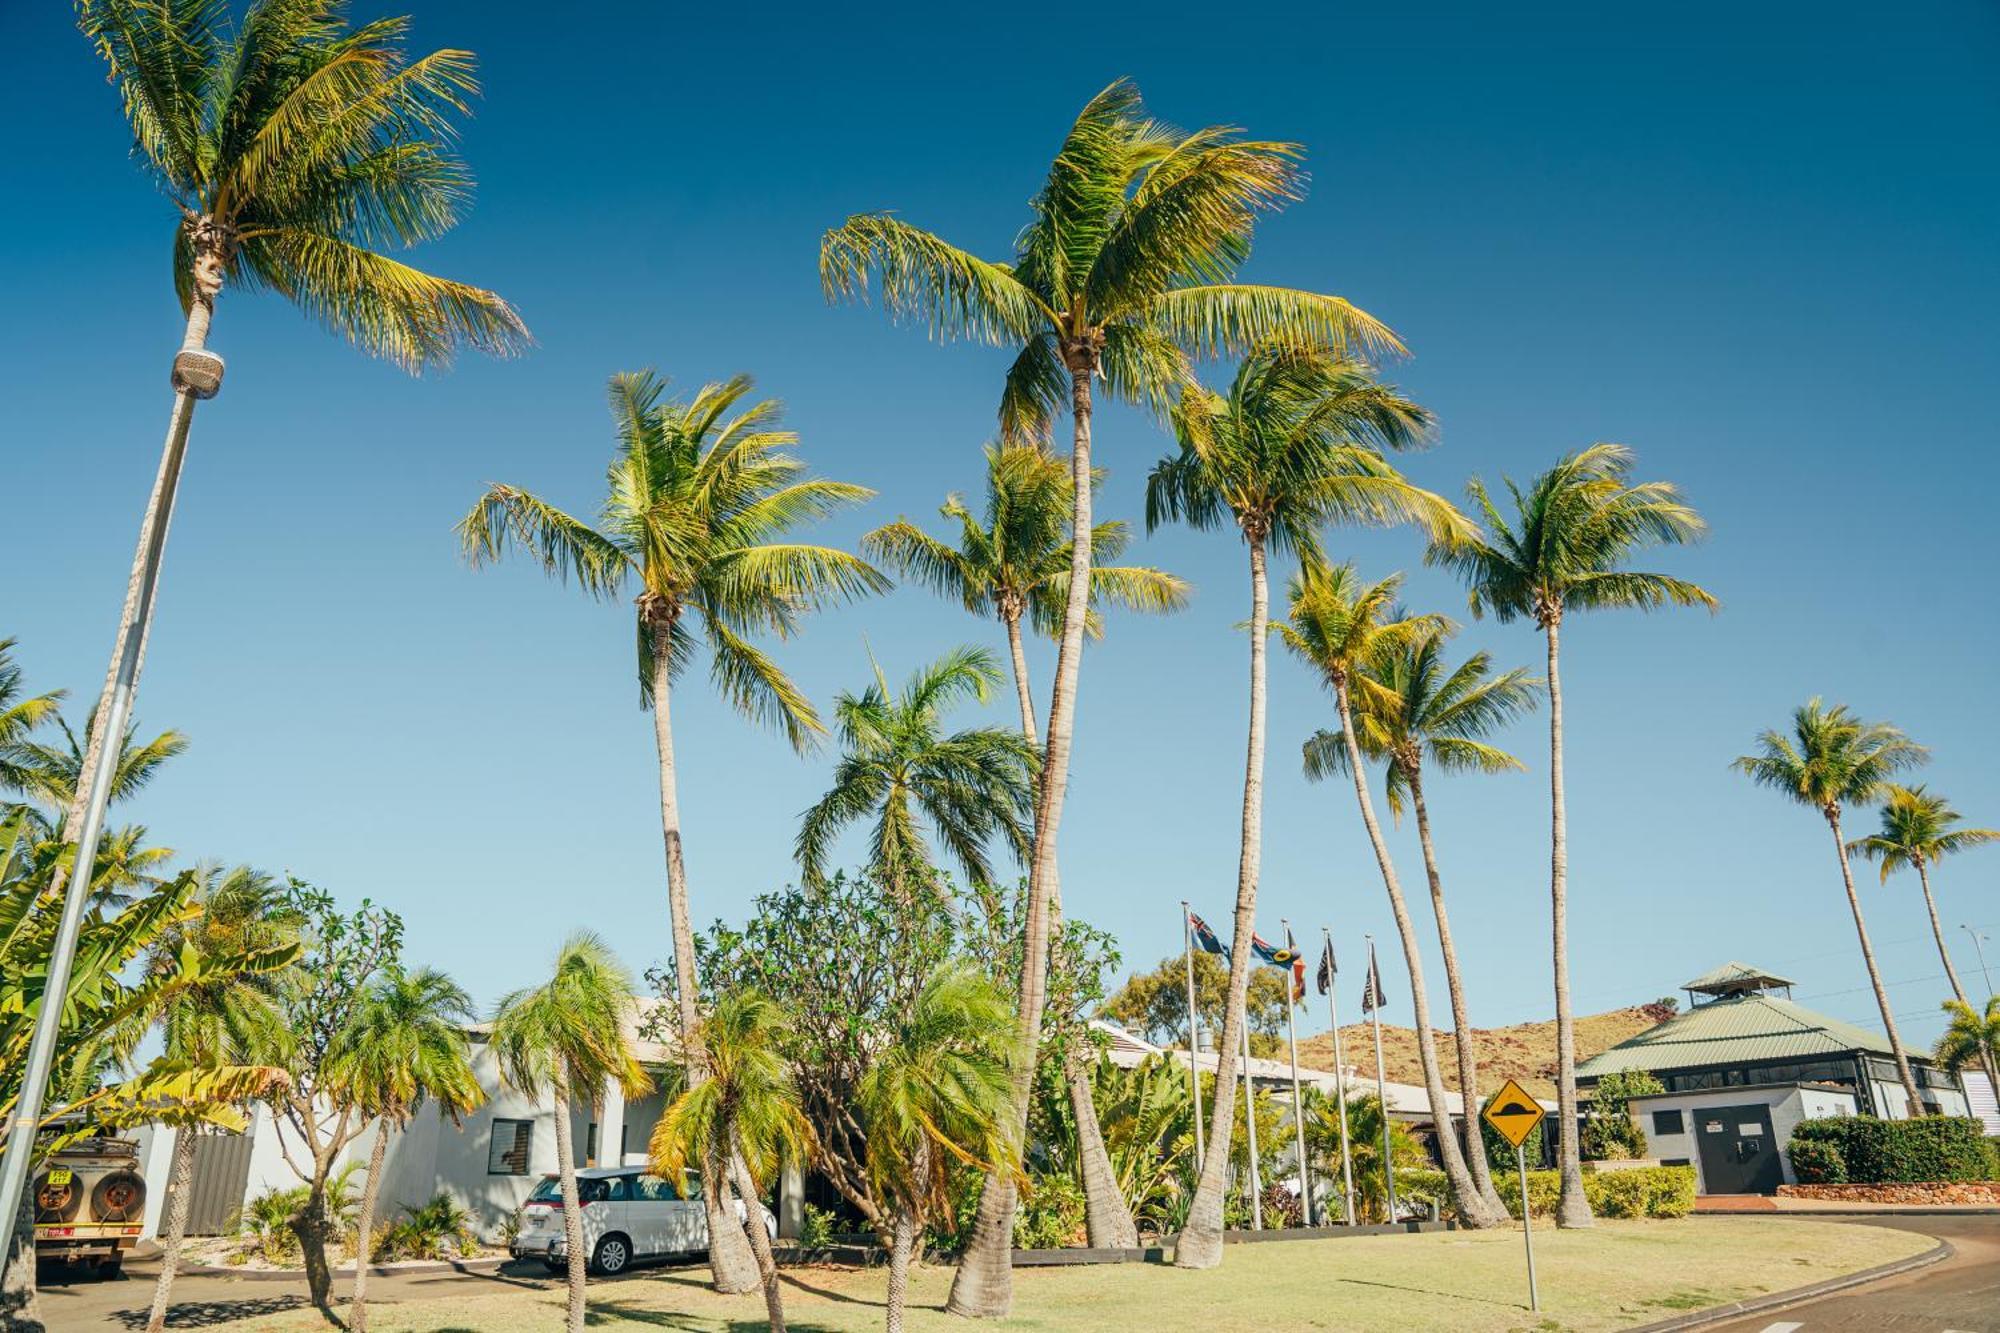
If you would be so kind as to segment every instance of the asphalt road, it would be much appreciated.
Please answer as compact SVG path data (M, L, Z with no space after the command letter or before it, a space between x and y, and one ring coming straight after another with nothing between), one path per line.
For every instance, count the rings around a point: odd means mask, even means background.
M1779 1312L1711 1326L1720 1333L2000 1333L2000 1215L1874 1217L1851 1224L1889 1226L1941 1237L1957 1249L1952 1258L1922 1270ZM157 1270L154 1260L133 1260L119 1280L101 1280L83 1270L44 1269L41 1311L52 1333L134 1333L144 1327ZM303 1287L292 1283L184 1276L177 1281L169 1328L193 1328L304 1306ZM487 1290L490 1284L544 1288L560 1285L537 1264L515 1265L490 1276L451 1273L370 1278L370 1299L388 1302L443 1296L470 1289ZM649 1276L661 1270L641 1267L612 1282ZM703 1268L682 1267L689 1281L702 1281ZM338 1281L335 1296L345 1299L349 1283Z
M1957 1251L1952 1258L1904 1276L1871 1284L1780 1311L1711 1327L1719 1333L2000 1333L2000 1215L1928 1216L1882 1216L1855 1222L1918 1232L1949 1241Z

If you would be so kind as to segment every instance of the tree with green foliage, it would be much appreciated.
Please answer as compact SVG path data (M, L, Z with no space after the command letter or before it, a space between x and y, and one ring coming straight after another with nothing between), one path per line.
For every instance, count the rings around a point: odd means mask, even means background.
M1634 454L1625 446L1601 443L1567 456L1523 489L1504 479L1515 513L1504 515L1477 477L1468 484L1468 494L1486 530L1474 540L1434 545L1426 558L1457 573L1469 588L1469 604L1475 616L1490 612L1501 622L1530 619L1545 636L1550 727L1551 850L1551 941L1557 1035L1558 1167L1562 1186L1556 1217L1559 1226L1588 1226L1593 1219L1582 1181L1575 1074L1575 1029L1569 984L1567 918L1568 856L1559 635L1566 613L1610 609L1651 610L1669 606L1717 607L1714 597L1696 584L1670 576L1625 568L1639 549L1692 542L1705 534L1706 524L1670 482L1630 482Z
M1841 822L1845 807L1881 803L1889 794L1895 774L1928 761L1928 751L1891 724L1864 722L1843 705L1826 706L1817 696L1794 711L1789 735L1774 729L1759 733L1755 753L1738 757L1730 766L1757 783L1821 814L1831 831L1844 887L1866 969L1906 1097L1908 1116L1922 1116L1922 1102L1876 961L1857 894Z
M357 1221L356 1268L348 1326L352 1333L364 1333L367 1323L367 1278L372 1256L372 1230L391 1129L400 1130L427 1100L456 1125L485 1099L472 1068L466 1029L475 1016L470 996L444 972L429 968L408 970L396 965L377 975L344 1034L331 1066L334 1077L363 1115L374 1119L375 1129Z
M458 526L464 552L476 566L497 559L509 545L521 545L552 577L575 581L587 595L611 601L635 589L638 680L642 704L653 712L670 920L678 976L696 975L671 717L672 684L707 646L712 683L738 713L779 730L803 753L825 730L807 697L751 636L761 632L791 638L808 612L889 586L879 571L846 551L791 541L796 529L873 495L865 487L809 476L776 400L749 401L754 387L747 375L703 387L688 399L668 399L662 379L647 372L614 375L608 393L618 441L596 527L517 487L493 484ZM712 1238L710 1265L718 1292L745 1292L755 1285L754 1255L735 1239L725 1184L704 1173L704 1205ZM677 994L678 1040L690 1086L703 1077L695 995Z
M1007 637L1023 734L1032 747L1039 743L1032 688L1022 632L1024 618L1048 638L1059 637L1072 561L1070 530L1074 481L1068 460L1038 444L989 445L983 514L977 520L958 495L949 497L940 514L960 526L956 548L902 519L866 535L863 547L976 615L998 617ZM1078 1062L1066 1072L1072 1115L1078 1128L1089 1237L1093 1247L1130 1248L1138 1243L1135 1225L1115 1186L1114 1174L1104 1151L1086 1066ZM1115 521L1098 523L1092 533L1091 606L1087 611L1086 635L1102 634L1098 604L1109 603L1140 611L1171 612L1185 605L1189 590L1185 582L1158 569L1104 565L1121 554L1128 539L1126 525ZM1049 937L1061 937L1059 873L1050 880Z
M927 1219L950 1208L954 1165L989 1171L1015 1169L1021 1148L1008 1131L1006 1111L1009 1095L1008 1061L1014 1048L1012 1005L991 980L966 959L943 967L929 978L861 1084L858 1101L868 1134L868 1169L877 1193L891 1204L891 1235L886 1324L889 1333L902 1333L909 1267Z
M1338 524L1420 523L1435 540L1446 540L1464 524L1448 502L1407 482L1386 460L1385 451L1412 448L1424 442L1433 423L1424 409L1376 377L1371 367L1328 351L1275 342L1259 344L1238 368L1226 395L1193 385L1183 389L1172 414L1179 450L1156 466L1147 481L1147 530L1173 520L1203 531L1232 525L1247 549L1250 581L1249 650L1249 716L1229 992L1218 1048L1218 1106L1206 1154L1207 1167L1176 1248L1177 1266L1212 1267L1221 1261L1223 1199L1236 1065L1244 1027L1242 996L1248 983L1261 862L1269 616L1268 556L1295 552L1309 564L1320 560L1323 529Z
M1948 952L1930 882L1930 868L1946 857L1970 848L2000 841L2000 831L1981 828L1958 828L1961 818L1944 797L1929 792L1924 785L1908 786L1892 784L1884 789L1880 832L1848 843L1847 850L1879 863L1881 883L1886 883L1893 872L1910 867L1916 869L1934 939L1956 1003L1967 1005L1969 1001Z
M1586 1158L1594 1160L1630 1160L1644 1156L1647 1139L1629 1108L1630 1100L1663 1094L1667 1089L1651 1074L1642 1070L1615 1071L1602 1077L1593 1090L1591 1103L1581 1137L1581 1149Z
M1360 752L1385 766L1385 801L1398 819L1407 803L1414 808L1451 1005L1459 1089L1469 1107L1478 1101L1477 1053L1424 793L1425 760L1444 772L1496 773L1525 768L1516 758L1486 738L1534 707L1537 683L1521 668L1493 675L1491 655L1479 651L1454 668L1447 665L1444 651L1451 629L1442 625L1412 639L1391 641L1380 655L1363 661L1349 679ZM1321 729L1304 743L1305 776L1315 781L1349 771L1344 734ZM1476 1116L1462 1118L1465 1157L1475 1187L1493 1210L1503 1208L1491 1179Z
M1934 1058L1942 1068L1956 1073L1972 1063L2000 1064L2000 996L1989 997L1982 1012L1974 1010L1970 1005L1957 1001L1945 1001L1942 1007L1949 1025L1934 1047Z
M599 1104L608 1085L615 1080L630 1097L648 1091L652 1081L637 1059L630 1030L637 1017L633 978L605 941L594 933L579 930L566 938L558 951L552 978L539 986L512 991L498 1002L489 1038L506 1084L527 1096L551 1098L564 1218L568 1286L567 1327L570 1333L583 1333L586 1313L585 1274L594 1256L585 1252L571 1131L572 1106Z
M274 1059L286 1040L276 996L277 980L269 969L218 974L203 983L177 986L141 1021L157 1023L166 1059L191 1067L261 1064ZM165 929L150 946L141 965L143 976L171 976L180 972L186 951L210 957L264 955L298 951L298 922L286 909L280 890L272 878L249 867L199 867L192 912ZM181 1123L175 1127L167 1208L159 1233L161 1259L146 1333L164 1330L183 1243L193 1182L196 1136L205 1126Z
M1102 1005L1102 1015L1155 1044L1188 1047L1187 996L1187 958L1184 954L1162 959L1153 970L1132 973ZM1274 1056L1284 1029L1288 979L1275 969L1261 968L1251 971L1245 992L1245 1020L1250 1029L1252 1056ZM1216 956L1197 950L1193 956L1196 1013L1202 1029L1212 1035L1220 1030L1229 994L1229 967Z
M670 1180L682 1178L690 1162L702 1162L704 1170L726 1168L745 1210L743 1226L758 1264L770 1330L780 1333L786 1328L781 1284L759 1200L786 1157L801 1158L811 1135L787 1057L789 1018L782 1006L762 992L747 990L723 995L713 1005L701 1032L711 1077L683 1091L656 1124L648 1148L655 1170Z
M30 790L34 781L29 755L21 748L37 730L58 718L64 692L59 690L37 695L25 695L22 683L26 675L12 655L19 640L9 637L0 639L0 791L24 792Z
M1442 628L1440 617L1403 615L1395 605L1401 576L1364 585L1352 565L1330 566L1309 561L1289 584L1287 619L1278 627L1281 640L1333 694L1351 786L1392 910L1409 976L1418 1056L1434 1124L1449 1127L1450 1114L1435 1043L1418 939L1394 863L1369 794L1354 704L1355 678L1364 664L1390 656ZM1457 1214L1468 1227L1497 1225L1505 1214L1479 1190L1460 1139L1446 1130L1435 1141Z
M1321 345L1400 349L1389 330L1338 297L1233 282L1260 214L1298 198L1303 186L1296 145L1246 140L1222 126L1184 133L1146 115L1137 88L1121 79L1090 101L1067 132L1009 263L986 261L884 211L855 215L821 239L820 270L828 299L866 299L873 285L891 316L923 324L935 338L968 339L1017 351L1001 394L1000 430L1011 442L1045 437L1066 405L1072 422L1071 534L1094 533L1092 423L1098 385L1115 397L1165 410L1175 392L1193 379L1189 355L1239 354L1272 336ZM1037 1057L1060 823L1067 793L1078 677L1088 618L1093 543L1073 540L1038 792L1026 959L1017 1011L1023 1048L1014 1063L1014 1117L1025 1124ZM948 1309L975 1318L1004 1315L1011 1306L1012 1180L998 1171L988 1177L972 1243L954 1281Z
M836 836L849 825L871 819L870 866L894 894L912 893L935 872L926 838L935 838L975 884L993 879L988 844L1000 840L1023 862L1028 856L1034 757L1027 739L1008 727L979 727L943 734L945 715L960 704L985 702L1001 675L990 653L963 646L916 670L900 690L893 690L878 663L873 683L858 694L843 692L836 701L835 718L842 753L829 792L803 815L794 850L806 879L824 878Z
M1375 1094L1350 1091L1347 1097L1347 1144L1354 1184L1357 1220L1380 1223L1394 1220L1388 1217L1388 1184L1383 1155L1384 1134L1382 1101ZM1305 1093L1305 1129L1307 1152L1316 1172L1337 1182L1341 1177L1340 1103L1336 1098L1313 1087ZM1425 1169L1431 1164L1423 1147L1405 1125L1392 1117L1388 1129L1394 1170Z

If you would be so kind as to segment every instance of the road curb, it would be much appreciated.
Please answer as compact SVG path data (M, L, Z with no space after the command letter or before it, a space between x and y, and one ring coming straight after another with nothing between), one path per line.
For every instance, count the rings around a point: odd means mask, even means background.
M495 1272L510 1259L496 1256L462 1260L427 1262L419 1264L369 1265L368 1272L371 1277L419 1276L454 1272L473 1275L485 1275ZM248 1281L303 1282L306 1276L304 1269L255 1269L237 1266L200 1264L180 1266L176 1271L182 1275L229 1278ZM335 1279L352 1278L356 1271L349 1265L334 1269L332 1275Z
M1911 1257L1805 1286L1698 1311L1682 1316L1634 1327L1627 1333L1668 1333L1705 1327L1726 1320L1776 1311L1830 1294L1922 1269L1952 1257L1957 1252L1949 1242L1938 1239L1932 1249Z

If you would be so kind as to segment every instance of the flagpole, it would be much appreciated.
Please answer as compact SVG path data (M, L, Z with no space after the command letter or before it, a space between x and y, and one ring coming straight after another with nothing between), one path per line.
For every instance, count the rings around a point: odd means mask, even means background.
M1189 903L1182 899L1187 1008L1189 1022L1188 1035L1189 1078L1195 1122L1195 1143L1198 1172L1204 1164L1206 1132L1202 1105L1197 1058L1199 1047L1194 968L1194 945Z
M1313 1225L1312 1192L1305 1147L1302 1092L1299 1075L1295 1012L1298 997L1294 996L1288 975L1286 987L1288 1034L1294 1107L1295 1146L1303 1224L1309 1228ZM1288 948L1296 959L1296 947L1287 921L1281 919L1281 925L1285 930Z
M1339 1137L1344 1196L1344 1222L1350 1226L1355 1224L1353 1178L1348 1133L1344 1052L1337 1014L1337 967L1332 964L1333 954L1329 928L1322 927L1326 957L1329 961L1326 993L1329 1001L1329 1020L1332 1028L1336 1069L1336 1093L1339 1104Z
M1246 1005L1245 1021L1241 1030L1241 1046L1244 1086L1244 1101L1250 1171L1252 1212L1252 1229L1261 1231L1263 1227L1261 1203L1261 1174L1255 1115L1254 1084L1250 1067L1250 1050L1248 1040L1248 1018Z
M1383 1158L1387 1199L1387 1219L1392 1225L1395 1221L1398 1207L1393 1172L1393 1142L1390 1110L1386 1095L1386 1080L1381 1036L1380 1013L1382 998L1378 980L1379 974L1372 934L1364 936L1368 943L1369 965L1367 989L1373 999L1368 1007L1372 1018L1379 1107L1382 1120Z

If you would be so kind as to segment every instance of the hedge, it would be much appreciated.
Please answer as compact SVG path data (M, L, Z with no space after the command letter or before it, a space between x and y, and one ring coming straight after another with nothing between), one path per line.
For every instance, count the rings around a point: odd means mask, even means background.
M1800 1184L1848 1184L1849 1177L1843 1153L1839 1145L1831 1139L1795 1136L1788 1149L1793 1171Z
M1795 1172L1807 1182L1806 1170L1828 1170L1834 1162L1818 1146L1831 1147L1848 1183L1865 1184L1972 1181L1990 1178L1989 1158L1980 1123L1969 1117L1930 1116L1905 1120L1888 1120L1867 1116L1817 1118L1803 1122L1793 1131L1790 1148ZM1841 1183L1823 1175L1807 1183ZM1807 1168L1800 1168L1800 1148L1806 1152Z
M1611 1218L1673 1218L1688 1215L1695 1200L1695 1174L1692 1167L1648 1167L1586 1173L1583 1177L1586 1197L1596 1215ZM1396 1177L1399 1198L1408 1202L1436 1202L1442 1212L1450 1212L1449 1189L1444 1173L1434 1170L1403 1170ZM1534 1217L1553 1216L1560 1192L1560 1173L1553 1170L1528 1172L1528 1191ZM1513 1217L1521 1216L1519 1176L1514 1173L1494 1173L1494 1186Z

